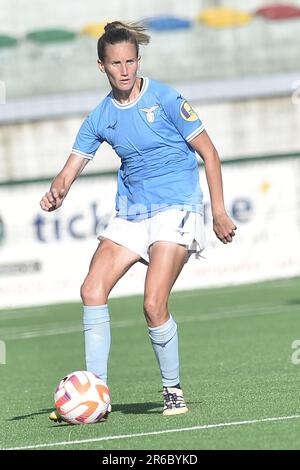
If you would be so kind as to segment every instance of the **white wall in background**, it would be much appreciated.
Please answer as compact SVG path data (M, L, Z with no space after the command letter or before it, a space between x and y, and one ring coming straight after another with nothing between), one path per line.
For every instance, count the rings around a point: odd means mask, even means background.
M296 152L300 150L300 140L299 136L300 122L300 104L293 103L291 97L278 98L204 105L195 105L196 110L203 121L222 158L264 154ZM84 117L80 118L67 118L60 120L44 121L4 126L0 127L0 180L23 179L44 176L53 176L60 170L72 147L77 132ZM119 159L108 145L104 144L99 150L94 159L86 168L86 172L93 172L119 168Z

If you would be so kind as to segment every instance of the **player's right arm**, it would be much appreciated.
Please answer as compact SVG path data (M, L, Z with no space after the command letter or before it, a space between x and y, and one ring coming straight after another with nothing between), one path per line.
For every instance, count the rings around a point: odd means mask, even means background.
M72 151L63 168L60 172L54 179L48 192L43 197L40 202L41 208L46 211L52 211L58 209L62 204L71 186L75 180L80 174L89 161L92 160L96 152L103 141L101 134L101 125L99 129L100 118L102 115L102 104L100 104L87 117L82 124L77 135Z
M54 179L48 192L45 193L40 202L41 208L46 211L52 211L58 209L62 204L71 186L75 180L80 174L83 170L86 165L89 161L89 159L80 156L76 154L71 153L65 164L63 168L60 172Z

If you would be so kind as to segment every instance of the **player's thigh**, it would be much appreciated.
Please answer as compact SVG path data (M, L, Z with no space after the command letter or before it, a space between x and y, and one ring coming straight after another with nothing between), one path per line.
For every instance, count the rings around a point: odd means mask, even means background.
M116 283L140 258L140 256L127 248L108 239L102 239L92 258L88 274L85 281L91 288L100 286L109 292Z
M150 297L156 299L161 302L167 302L170 291L181 271L186 261L187 254L187 250L185 246L171 242L163 241L157 241L150 247L149 260L149 265L146 276L145 285L145 300Z

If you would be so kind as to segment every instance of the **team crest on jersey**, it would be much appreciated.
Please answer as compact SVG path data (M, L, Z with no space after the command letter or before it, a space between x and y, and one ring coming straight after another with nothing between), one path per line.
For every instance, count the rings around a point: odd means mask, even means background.
M159 105L155 105L150 108L145 108L139 109L142 111L146 113L147 122L152 123L155 121L155 112L159 107Z
M195 121L199 119L196 113L190 105L185 99L180 106L180 111L181 117L185 120L190 122Z

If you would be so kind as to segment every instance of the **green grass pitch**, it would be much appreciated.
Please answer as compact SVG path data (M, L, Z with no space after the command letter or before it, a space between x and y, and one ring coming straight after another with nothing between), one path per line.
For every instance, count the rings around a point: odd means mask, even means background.
M148 449L177 450L198 449L300 449L300 402L299 398L300 366L291 356L298 357L292 346L293 341L300 340L300 278L294 278L261 283L213 289L205 289L172 293L169 308L178 323L181 359L181 382L190 411L185 415L174 417L162 417L162 397L159 371L148 337L142 310L142 296L113 299L109 302L112 321L112 344L109 368L109 382L113 411L106 423L73 426L51 423L47 417L53 406L53 391L59 380L67 373L84 368L81 304L55 305L0 311L0 338L6 345L6 364L0 365L1 387L0 448L64 449Z

